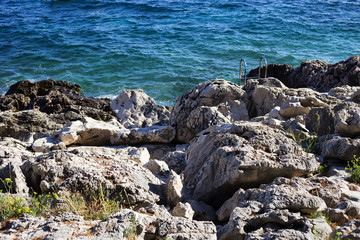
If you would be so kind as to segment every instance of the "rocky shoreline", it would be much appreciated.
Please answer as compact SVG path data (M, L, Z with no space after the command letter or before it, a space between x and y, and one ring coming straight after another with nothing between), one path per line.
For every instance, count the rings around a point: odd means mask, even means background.
M219 78L199 84L177 98L173 108L158 105L141 90L125 90L114 100L81 96L81 86L62 81L46 80L38 82L22 81L12 85L6 94L0 96L0 178L12 180L11 194L27 198L35 192L40 194L55 193L61 198L85 188L95 189L106 188L113 200L119 200L119 193L126 193L125 208L103 220L86 220L75 212L65 212L57 216L35 217L28 214L2 222L0 239L129 239L125 232L131 227L135 229L133 239L356 239L360 239L360 185L349 181L350 174L345 169L347 163L360 155L360 56L355 56L333 65L318 60L306 62L296 69L286 65L268 65L268 79L249 79L244 87ZM6 186L0 186L5 195ZM254 76L255 70L249 73L249 77Z

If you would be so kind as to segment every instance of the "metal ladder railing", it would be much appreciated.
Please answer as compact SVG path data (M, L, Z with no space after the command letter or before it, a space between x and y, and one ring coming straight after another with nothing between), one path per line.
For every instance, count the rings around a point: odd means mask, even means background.
M246 78L247 80L246 71L247 65L245 59L243 58L240 59L239 70L239 85L241 85L241 74L242 62L244 62L244 85L246 85ZM261 63L263 59L265 63L265 76L263 77L267 78L267 66L268 64L266 59L263 55L261 58L260 56L259 65L259 70L258 79L260 79L261 75Z

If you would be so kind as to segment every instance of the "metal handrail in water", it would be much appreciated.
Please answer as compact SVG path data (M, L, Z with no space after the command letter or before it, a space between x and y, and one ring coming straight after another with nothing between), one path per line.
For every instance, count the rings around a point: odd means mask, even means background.
M244 86L246 83L246 71L247 65L245 59L241 58L240 60L239 75L239 85L241 85L241 70L242 62L244 62L244 68L245 66L244 73Z
M267 61L265 57L263 55L260 59L259 64L259 70L258 79L260 79L261 75L261 64L262 58L264 60L265 64L265 78L267 78Z

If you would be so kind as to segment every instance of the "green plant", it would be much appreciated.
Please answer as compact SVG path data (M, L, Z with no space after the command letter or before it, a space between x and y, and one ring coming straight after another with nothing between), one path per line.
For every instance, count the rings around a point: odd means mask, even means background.
M137 221L135 217L133 215L130 219L131 223L132 223L130 227L124 229L123 233L124 237L125 237L129 240L136 240L137 236Z
M320 174L325 172L325 170L328 166L326 164L322 164L320 165L319 166L317 172L318 173Z
M114 213L122 209L123 198L121 193L119 197L121 199L117 201L110 199L110 192L100 186L98 190L96 191L88 189L82 193L78 192L69 196L64 196L66 202L69 207L59 210L62 211L70 211L68 210L74 211L78 214L82 216L87 220L93 220L98 219L105 220L109 216Z
M332 223L329 217L324 214L321 212L316 211L312 213L311 212L310 218L312 219L321 218L319 217L324 217L326 222L330 225L332 224Z
M334 237L330 240L340 240L342 235L342 232L337 232L335 237Z
M345 170L348 171L349 171L350 174L349 181L353 182L360 183L360 157L356 157L354 154L354 159L350 161L349 160L346 168L345 166Z
M13 181L9 178L5 178L5 179L1 181L4 186L6 193L2 193L0 196L0 221L6 220L10 218L18 217L26 213L36 216L42 215L51 208L51 204L53 200L58 198L57 194L53 193L49 193L45 195L37 195L37 193L34 193L34 197L33 195L28 202L23 198L15 197L11 194Z
M31 198L30 202L31 214L35 216L39 216L43 215L47 212L49 212L52 207L52 205L53 201L58 199L58 195L55 193L48 193L43 195L37 194L35 191L33 195Z
M302 149L303 150L310 153L314 153L316 145L319 143L317 139L318 139L317 133L312 133L307 136L304 134L296 134L291 128L287 130L291 135L292 138Z

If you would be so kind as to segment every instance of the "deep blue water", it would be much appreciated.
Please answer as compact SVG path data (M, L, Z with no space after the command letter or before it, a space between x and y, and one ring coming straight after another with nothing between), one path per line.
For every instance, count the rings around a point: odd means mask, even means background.
M333 63L360 54L360 2L356 0L248 0L237 1L225 0L220 1L202 0L156 0L152 1L138 0L74 0L70 1L32 0L0 0L0 94L6 92L9 86L20 80L28 79L35 81L50 78L78 83L82 86L84 94L92 96L116 96L124 89L133 89L140 88L160 103L165 104L172 104L176 97L200 82L220 78L236 82L238 77L239 60L242 56L247 60L248 69L256 68L260 57L265 56L269 63L283 63L299 66L303 60L320 59Z

